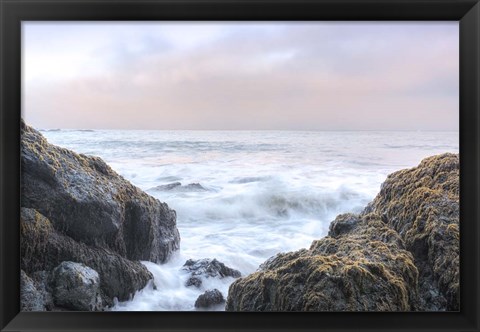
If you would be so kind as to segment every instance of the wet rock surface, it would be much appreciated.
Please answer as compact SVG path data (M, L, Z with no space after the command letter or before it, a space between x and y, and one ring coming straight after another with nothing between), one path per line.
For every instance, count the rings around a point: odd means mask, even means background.
M195 308L208 308L219 305L220 305L226 302L221 292L217 289L212 289L214 290L209 290L202 294L198 297L195 303Z
M222 263L215 259L209 259L207 258L205 259L194 260L190 259L183 265L182 270L186 271L190 273L190 278L186 281L186 286L190 286L201 287L202 283L202 279L207 278L220 278L230 277L237 278L241 277L241 273L237 270L231 268Z
M310 248L275 256L265 262L257 272L237 280L230 286L225 310L236 311L428 311L459 310L459 160L456 154L445 154L424 159L418 167L393 173L384 182L378 195L360 215L350 214L339 215L331 224L328 236L313 242Z

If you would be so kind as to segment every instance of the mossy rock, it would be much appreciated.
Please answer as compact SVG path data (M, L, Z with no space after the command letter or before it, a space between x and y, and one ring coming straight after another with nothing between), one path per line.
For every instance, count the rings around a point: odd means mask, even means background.
M329 236L313 242L310 248L288 253L279 254L263 263L257 272L235 281L229 288L226 310L233 311L424 311L459 310L459 157L454 154L444 154L424 159L418 167L393 173L383 183L379 194L360 215L348 214L339 215L331 224Z
M399 237L392 236L392 229L381 222L379 217L373 222L373 216L358 218L355 229L334 237L330 236L312 243L310 249L279 255L265 264L260 271L238 280L230 286L226 310L241 311L389 311L405 311L412 310L412 303L416 296L418 272L414 264L412 255L403 248L403 243Z
M421 275L419 292L425 295L420 297L426 310L438 310L437 302L446 302L446 306L440 310L459 310L459 160L459 155L447 153L424 159L417 167L393 173L389 176L382 186L380 192L367 209L383 215L388 224L400 234L406 245L406 249L412 252ZM433 299L429 294L436 294ZM428 306L433 303L433 307Z

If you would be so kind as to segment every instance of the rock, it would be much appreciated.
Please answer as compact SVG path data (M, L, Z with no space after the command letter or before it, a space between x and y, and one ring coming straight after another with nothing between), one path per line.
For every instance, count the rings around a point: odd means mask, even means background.
M186 191L208 191L208 190L198 183L191 183L185 186L184 187Z
M108 249L88 246L56 231L48 219L35 210L21 207L20 231L21 235L20 247L21 251L21 268L26 272L33 275L42 273L41 271L51 271L58 265L64 261L72 261L85 264L98 272L101 282L100 286L104 304L111 305L115 297L122 301L129 299L132 294L146 286L148 281L154 278L142 263L131 261Z
M310 249L278 255L262 266L262 270L243 278L237 280L230 286L226 306L227 311L408 311L412 309L411 301L415 299L418 273L411 254L402 248L402 241L397 233L383 223L377 215L372 214L361 218L355 232L347 233L333 237L329 236L312 243Z
M230 286L226 306L228 311L428 311L459 310L459 164L458 155L444 154L425 159L416 167L391 174L384 183L379 194L360 215L346 214L338 216L330 225L329 236L313 242L310 248L278 255L266 261L256 273L237 280Z
M401 235L406 247L414 256L416 265L420 273L419 282L420 299L425 310L459 310L459 169L459 157L455 154L446 153L424 159L417 167L396 172L388 176L376 198L370 203L365 212L373 211L382 215L384 220ZM446 308L440 304L447 302Z
M183 192L208 191L208 190L198 183L191 183L187 185L183 186L180 182L175 182L168 184L164 185L160 185L150 189L150 190L159 191L172 191Z
M44 311L46 310L45 306L46 302L44 297L42 293L35 288L34 281L21 269L20 284L20 311Z
M202 280L201 277L194 277L192 276L186 281L185 286L190 287L188 286L193 286L199 288L200 288L202 284Z
M173 183L172 183L164 185L160 185L150 189L151 190L165 191L169 191L182 186L180 182L175 182Z
M52 292L55 305L73 310L84 311L97 311L102 309L102 303L100 295L100 278L98 272L83 264L64 261L52 271Z
M181 269L190 273L190 278L186 281L186 286L191 286L200 287L202 284L202 278L221 278L230 277L237 278L241 277L241 273L237 270L228 267L224 264L215 259L204 259L196 260L188 259Z
M51 293L51 288L49 283L51 276L51 271L36 271L31 274L31 277L38 292L40 292L43 297L44 301L44 305L47 311L56 310Z
M360 220L356 214L348 213L337 216L335 220L331 223L329 227L329 231L328 235L334 237L347 233L354 229L358 224Z
M131 184L115 172L101 158L85 156L51 144L37 131L21 122L21 165L22 169L21 190L22 194L21 203L23 207L34 208L50 220L55 229L77 241L92 246L103 247L131 260L147 260L155 262L165 262L179 246L180 237L176 225L176 213L165 204L150 196Z
M212 289L214 290L209 290L202 294L198 297L195 303L195 308L207 308L225 303L225 300L221 292L217 289Z

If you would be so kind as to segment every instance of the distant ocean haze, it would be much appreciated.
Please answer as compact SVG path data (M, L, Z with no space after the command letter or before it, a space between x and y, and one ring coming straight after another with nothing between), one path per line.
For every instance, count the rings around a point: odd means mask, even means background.
M313 240L325 236L330 222L340 213L359 212L375 197L387 175L398 170L415 166L425 157L446 152L459 153L459 133L454 131L436 132L401 131L395 132L375 131L195 131L42 130L49 142L81 153L101 157L116 171L137 186L176 210L178 227L181 235L181 250L168 264L161 265L145 262L146 267L155 275L157 290L150 286L138 293L132 301L117 304L113 310L194 310L193 302L204 291L183 286L187 275L178 270L187 259L215 258L245 275L253 272L268 258L278 253L308 247ZM228 287L233 279L212 280L211 288L218 288L226 298Z

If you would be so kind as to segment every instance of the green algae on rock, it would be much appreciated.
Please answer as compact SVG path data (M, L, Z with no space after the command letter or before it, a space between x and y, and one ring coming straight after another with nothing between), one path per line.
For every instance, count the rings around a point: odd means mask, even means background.
M266 261L257 272L237 280L230 286L226 307L230 311L426 311L459 310L459 167L458 155L444 154L423 160L418 167L393 173L386 180L377 196L360 215L350 214L339 215L331 224L328 237L313 242L310 248L278 255Z

